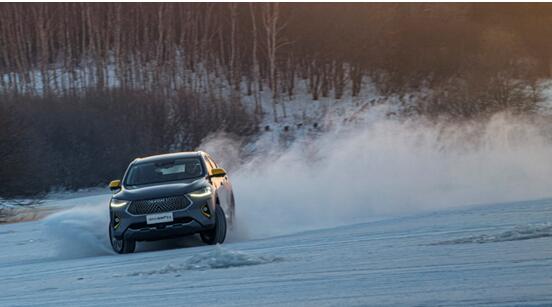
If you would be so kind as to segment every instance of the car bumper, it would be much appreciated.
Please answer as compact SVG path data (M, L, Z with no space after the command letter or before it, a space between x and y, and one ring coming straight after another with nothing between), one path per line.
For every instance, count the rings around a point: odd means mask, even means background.
M111 227L113 227L113 236L118 239L132 240L137 241L149 241L189 235L211 229L215 227L214 210L214 203L211 198L199 201L195 201L184 210L173 211L173 222L167 223L151 224L147 224L147 220L146 215L132 215L127 212L126 207L122 208L112 208L110 213L111 217ZM207 205L211 213L210 216L206 216L201 209ZM115 222L118 217L119 223Z
M160 226L152 226L144 228L136 229L128 229L125 231L123 236L125 240L143 241L147 241L163 239L184 236L193 234L213 227L206 227L200 224L196 220L186 223L174 223L166 225Z

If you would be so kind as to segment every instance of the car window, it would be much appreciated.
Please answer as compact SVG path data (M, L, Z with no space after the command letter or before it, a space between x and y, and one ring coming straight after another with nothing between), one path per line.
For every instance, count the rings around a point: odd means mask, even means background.
M195 178L203 176L204 172L199 158L185 158L183 159L175 159L155 161L137 164L131 167L127 176L125 179L125 185L130 186L135 186L183 180Z

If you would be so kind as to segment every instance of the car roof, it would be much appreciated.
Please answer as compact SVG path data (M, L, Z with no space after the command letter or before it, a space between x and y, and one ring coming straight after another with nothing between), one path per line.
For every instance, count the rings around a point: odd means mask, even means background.
M204 152L200 151L196 151L192 152L182 152L163 154L144 157L138 158L133 161L133 164L145 163L150 162L158 161L166 159L190 158L195 157L201 157Z

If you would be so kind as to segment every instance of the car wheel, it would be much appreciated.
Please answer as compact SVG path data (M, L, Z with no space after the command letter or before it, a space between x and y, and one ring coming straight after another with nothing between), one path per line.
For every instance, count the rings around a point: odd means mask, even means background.
M111 245L113 249L116 253L121 254L133 253L135 250L136 242L132 240L130 240L118 239L113 236L113 229L110 224L109 227L109 233Z
M201 238L204 243L211 245L217 244L221 244L224 242L226 235L226 230L227 226L225 214L221 206L217 204L215 210L215 226L213 229L200 233Z

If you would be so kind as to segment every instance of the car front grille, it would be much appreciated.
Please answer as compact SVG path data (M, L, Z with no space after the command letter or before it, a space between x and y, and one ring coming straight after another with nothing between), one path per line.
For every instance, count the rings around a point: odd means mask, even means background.
M128 211L130 214L139 215L167 212L185 209L191 202L184 196L176 196L174 197L170 197L154 199L146 200L132 201L128 207Z

